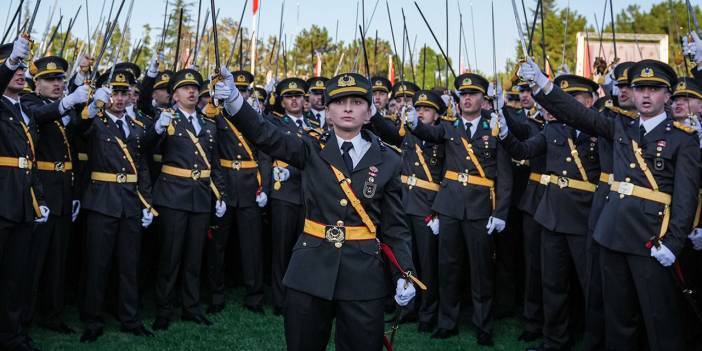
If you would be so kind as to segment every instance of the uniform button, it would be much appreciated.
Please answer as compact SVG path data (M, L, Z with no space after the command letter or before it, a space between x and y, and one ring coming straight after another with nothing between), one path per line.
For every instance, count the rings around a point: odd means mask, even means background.
M348 205L348 201L345 199L341 199L339 202L340 205L344 207Z
M567 157L566 160L566 162L571 162L572 160L572 158L571 157Z
M241 143L237 143L239 144L237 145L241 147L243 145Z
M240 159L242 158L241 155L236 155L238 156L235 158Z
M302 246L306 246L305 247L308 245L306 244L308 243L304 242L303 241Z
M631 178L630 177L626 177L625 180L626 182L630 182L631 180Z
M420 165L419 162L415 162L414 165L415 166L419 166Z
M563 170L562 173L564 176L567 175L567 171L565 170Z
M662 147L659 146L655 149L660 152L661 150L662 152Z
M336 222L336 226L344 226L344 222L340 220Z
M126 156L122 156L123 159L126 159Z
M659 157L662 155L660 153L656 153L656 156Z
M664 213L659 211L658 214L660 216L664 215L662 214Z
M123 172L127 170L124 168L121 169L122 173Z
M194 163L193 168L198 168L198 166L199 165L195 164Z
M194 155L198 155L198 151L193 152L196 154Z
M629 166L630 168L634 169L636 166L636 164L634 163L630 163Z

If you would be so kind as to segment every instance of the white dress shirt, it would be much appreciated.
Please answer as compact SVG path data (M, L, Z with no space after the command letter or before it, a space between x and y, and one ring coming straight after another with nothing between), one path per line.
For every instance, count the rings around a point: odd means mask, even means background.
M126 117L126 113L125 113L120 117L118 117L114 115L106 110L105 109L105 114L117 125L118 120L122 121L123 129L128 139L129 136L131 131L128 125L128 120Z
M317 117L320 123L320 127L322 128L324 127L326 123L325 118L326 120L325 111L325 110L318 111L312 108L310 110L314 116L315 115Z
M22 117L23 117L24 123L28 125L30 123L30 119L29 118L25 113L21 106L21 104L19 104ZM3 95L5 98L9 100L11 104L18 104L19 102L19 101L9 97L5 95Z
M466 120L464 117L461 117L465 126L467 126L469 122L470 124L471 122L470 133L470 137L472 138L475 133L477 130L477 129L480 119L479 117L474 119L471 121Z
M368 150L370 149L371 143L363 138L359 132L353 139L349 140L345 140L338 136L336 136L339 149L342 156L344 152L341 147L344 141L348 141L353 144L353 148L349 150L349 155L351 158L354 168L355 168L360 161Z
M290 116L292 115L287 115L293 122L297 127L298 125L298 120L302 122L302 125L304 129L309 129L309 127L305 122L304 118L302 116L298 117Z
M190 117L192 117L192 125L195 131L196 135L200 134L201 128L199 121L197 117L197 113L195 112L194 111L191 115L181 109L178 110L183 114L183 115L187 122L188 120L189 122Z
M641 118L639 120L639 126L643 125L645 129L647 134L666 119L667 116L665 112L662 113L654 117L645 120Z

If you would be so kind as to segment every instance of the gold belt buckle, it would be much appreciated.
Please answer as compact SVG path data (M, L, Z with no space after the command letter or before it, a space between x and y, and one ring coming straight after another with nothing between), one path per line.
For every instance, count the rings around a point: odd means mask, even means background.
M540 184L543 185L548 185L550 182L551 176L547 174L542 174L540 178Z
M559 177L557 182L558 186L562 189L568 187L569 183L569 179L565 177Z
M340 226L326 225L325 228L325 239L329 242L334 244L336 248L341 248L345 240L345 226Z
M127 182L127 175L123 173L120 173L116 175L116 179L117 183L122 184Z
M613 174L609 174L608 177L608 184L611 185L614 181L614 176Z
M191 173L191 178L194 180L199 180L201 176L201 171L199 170L192 170Z
M413 175L411 176L409 176L407 180L407 185L409 185L411 187L416 186L416 182L417 178Z
M54 163L54 167L55 171L60 172L64 172L65 170L65 166L64 162L63 162L58 161Z
M634 184L627 182L621 182L619 185L618 193L620 194L629 196L633 194L634 186Z
M240 171L241 165L240 161L233 161L232 164L232 168L238 171L239 169Z
M462 183L465 187L466 186L468 181L469 175L465 173L459 173L458 176L458 182Z
M23 157L19 157L18 160L18 166L20 169L24 169L29 168L29 161L27 158Z

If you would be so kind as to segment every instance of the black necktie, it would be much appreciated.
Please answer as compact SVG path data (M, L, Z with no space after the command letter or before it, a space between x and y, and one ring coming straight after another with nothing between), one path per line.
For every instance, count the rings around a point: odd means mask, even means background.
M349 154L349 151L354 147L352 143L347 141L345 141L344 143L343 141L341 148L343 151L342 158L349 172L353 171L353 162Z
M13 107L19 116L22 117L21 108L19 102L12 104Z
M120 119L119 119L115 121L120 132L120 134L123 140L125 140L127 139L127 135L125 130L124 127L123 121Z
M320 113L316 113L316 118L321 121L321 114Z
M638 140L642 141L643 140L646 133L646 130L644 126L642 125L640 125L640 139Z
M472 137L472 132L471 127L472 129L472 123L468 122L470 123L466 123L466 133L469 139L473 138Z
M299 120L296 120L296 123L299 129L304 129L303 127L303 123L301 119L297 119Z

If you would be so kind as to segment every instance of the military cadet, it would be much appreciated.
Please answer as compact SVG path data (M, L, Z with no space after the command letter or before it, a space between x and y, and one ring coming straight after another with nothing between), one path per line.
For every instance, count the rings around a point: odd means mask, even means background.
M228 239L233 232L237 234L232 237L237 239L240 252L240 261L245 289L244 305L258 310L263 303L264 275L263 209L267 203L270 191L271 163L270 158L255 148L229 120L219 114L214 117L217 130L217 148L220 160L219 160L228 192L235 195L226 198L228 209L223 217L214 219L214 233L212 239L207 241L207 259L208 281L212 295L208 313L213 314L222 311L225 305L224 265Z
M290 259L291 251L298 237L303 232L304 214L302 190L302 171L296 167L287 163L283 160L273 159L273 183L271 197L272 266L273 307L275 315L282 314L285 298L285 288L282 283ZM280 97L280 102L284 110L284 116L272 119L284 133L295 135L313 127L304 116L302 106L303 95L306 89L306 82L299 78L285 78L276 85L276 95ZM255 311L260 308L254 305L249 308Z
M542 281L544 320L544 348L551 349L568 348L573 341L570 335L572 318L569 307L569 292L574 291L571 285L571 269L575 270L581 289L585 292L587 227L587 221L600 170L597 143L597 137L586 134L563 123L548 123L540 133L522 142L507 132L509 124L505 122L500 136L501 142L514 158L527 159L541 155L546 155L545 175L540 182L547 187L534 215L534 219L544 227L541 239ZM568 93L573 95L584 107L591 108L594 102L593 94L599 87L596 83L588 79L573 75L560 75L555 81Z
M403 107L408 106L412 106L412 99L420 89L415 83L407 81L400 81L393 85L392 94L392 98L396 103L396 112L394 113L391 112L383 116L387 119L389 119L397 125L401 125L402 119L400 116Z
M521 213L522 224L515 224L521 226L522 234L524 262L523 322L523 330L517 340L522 341L534 341L542 335L543 321L543 310L541 272L541 238L543 227L533 218L546 188L540 181L546 170L546 159L544 154L525 160L512 161L513 171L521 175L521 180L515 175L514 181L522 184L523 189L516 207ZM530 94L522 92L525 88L521 85L514 84L511 90L515 103L518 107L509 107L508 103L503 110L506 122L510 131L518 140L523 141L540 134L548 120L556 120L545 111L534 108L535 104ZM525 166L529 172L526 176L526 184L521 183L524 179L523 173Z
M251 90L252 92L251 86L254 81L254 77L253 74L247 71L239 70L241 71L235 71L231 73L234 77L236 87L238 88L244 99L248 99L251 95Z
M159 72L157 59L154 56L151 60L147 68L142 84L143 88L139 100L140 104L139 109L146 114L153 117L158 115L154 108L162 109L171 107L171 94L168 89L170 83L173 78L173 72L169 70Z
M699 92L702 85L697 79L690 77L680 77L678 82L672 95L672 113L674 119L682 123L686 123L685 119L694 118L702 113L702 93Z
M31 284L28 309L25 316L25 323L29 324L34 316L38 304L38 321L41 326L63 334L70 334L75 331L66 325L62 320L68 247L72 231L71 223L76 220L80 209L80 202L74 187L73 159L77 156L72 149L69 137L75 125L71 121L78 117L79 110L73 107L80 107L87 101L88 89L84 86L62 99L65 86L64 79L68 63L62 58L55 56L47 56L34 61L30 68L36 83L36 92L23 95L21 101L23 110L28 111L35 117L38 125L40 138L35 144L37 156L36 165L38 176L43 186L45 199L51 212L48 222L36 226L32 235L31 262L28 275Z
M375 113L370 121L381 138L401 147L403 156L401 179L403 185L402 200L403 208L406 214L406 221L413 239L413 248L415 265L418 274L427 285L427 290L420 293L420 301L415 300L413 308L410 312L402 317L401 322L418 319L418 332L432 333L437 321L439 302L438 264L439 228L439 219L432 209L433 202L440 188L444 161L444 144L423 141L407 131L404 137L399 135L399 128L382 117L379 113ZM419 90L415 96L413 105L417 113L420 122L429 125L438 125L447 109L445 103L437 92L426 90Z
M387 78L380 76L375 76L371 78L373 95L373 103L379 112L383 115L389 114L388 107L389 100L389 96L392 90L392 84Z
M34 222L46 222L51 212L43 200L42 188L35 170L35 143L37 139L36 122L30 112L22 110L19 94L25 86L25 66L22 61L28 57L30 49L30 42L20 36L14 43L0 46L0 90L4 91L0 103L0 176L4 179L0 184L0 190L5 199L0 205L0 287L0 348L10 350L35 350L31 339L23 328L21 317L26 305L27 288L25 283L30 261L29 256Z
M145 328L138 316L138 263L140 252L142 227L148 227L157 213L151 207L150 194L151 188L148 168L141 149L145 138L145 130L127 117L125 112L129 99L129 88L134 79L132 73L126 70L115 70L103 73L96 82L96 86L110 86L101 88L95 92L93 101L88 108L88 115L81 119L80 128L88 138L90 180L84 194L82 205L86 214L86 273L84 313L85 317L85 329L80 339L81 342L94 342L103 334L104 322L101 315L112 260L115 255L118 263L118 315L122 332L138 336L153 336L151 332Z
M225 187L217 149L217 129L214 121L205 117L197 107L202 78L196 70L184 69L175 73L167 88L175 101L175 111L162 110L151 132L161 143L163 155L161 173L154 185L153 193L154 203L161 215L158 232L160 249L156 285L157 317L153 325L154 330L167 330L174 315L175 302L173 296L180 271L182 275L181 299L183 312L181 318L205 326L213 324L204 315L200 303L200 277L202 258L213 202L216 217L221 218L226 212Z
M275 128L254 112L237 93L230 74L223 67L222 74L225 80L216 87L214 96L225 101L225 108L232 121L243 134L264 152L302 169L305 222L304 233L297 239L284 281L286 286L285 323L286 342L288 350L326 350L333 320L336 319L336 348L340 350L381 350L383 343L383 306L388 287L381 256L380 242L392 247L402 270L413 271L408 231L402 216L400 175L401 159L397 153L380 142L376 136L361 128L371 117L371 83L360 74L348 73L334 77L328 82L325 95L326 117L334 121L334 131L320 136L315 130L304 135ZM400 277L397 281L396 301L404 306L413 298L415 291L413 282Z
M509 208L512 182L512 173L509 156L497 142L497 135L493 135L489 112L480 109L489 84L481 75L466 73L456 78L455 87L460 95L460 117L451 123L442 123L435 127L417 122L417 115L411 109L408 115L408 123L414 135L423 140L445 145L445 171L442 183L432 208L439 214L439 313L438 328L431 337L442 339L458 334L458 317L460 309L460 277L463 273L461 261L466 254L470 262L471 295L474 309L472 320L477 329L476 340L481 345L492 345L492 303L494 292L493 234L504 230Z
M325 83L329 79L325 77L312 77L305 82L308 88L310 108L309 112L307 114L308 121L316 128L325 128L325 106L324 99Z
M668 268L675 262L691 229L697 203L700 158L699 143L693 129L672 120L664 110L677 80L674 70L667 64L654 60L641 60L628 69L628 78L633 91L633 99L639 118L622 119L610 119L595 111L584 108L544 76L530 58L520 69L520 76L534 86L536 100L555 115L582 130L612 140L614 158L611 191L595 227L594 238L601 246L599 254L603 288L607 349L683 350L680 296L673 276ZM638 330L642 320L646 330L648 345L641 345Z

